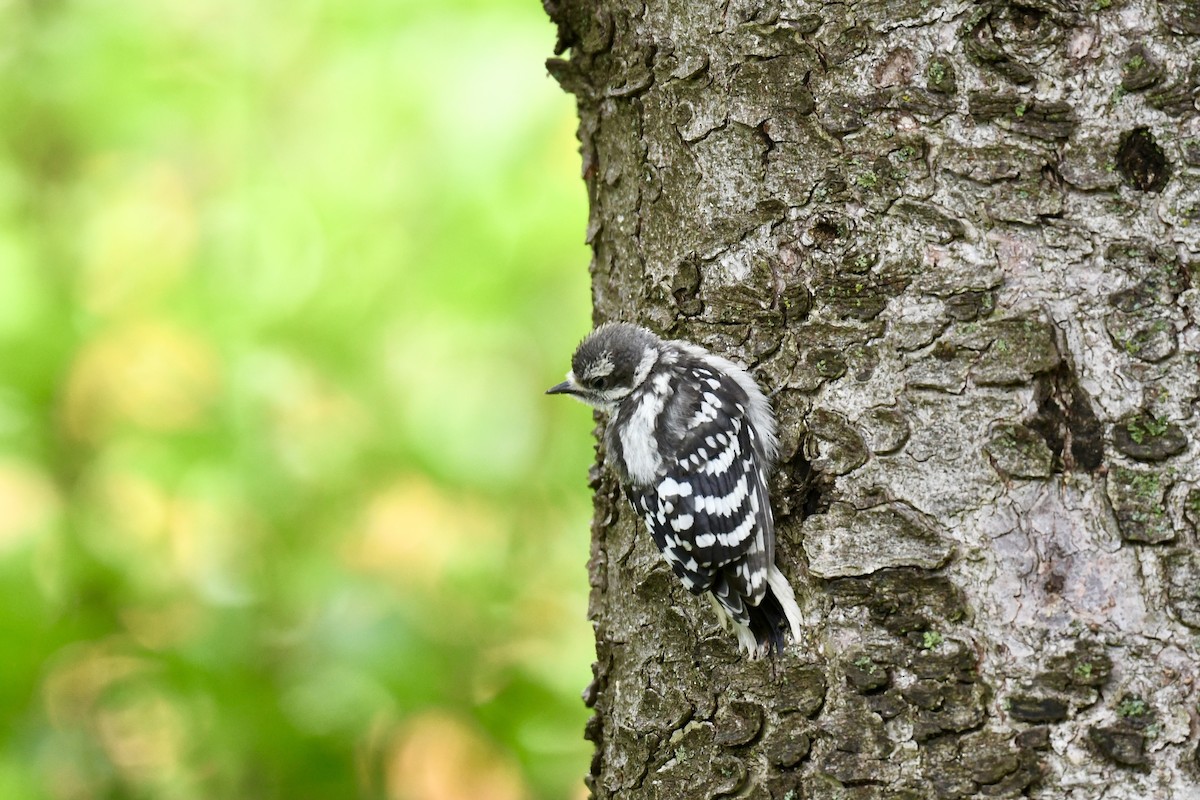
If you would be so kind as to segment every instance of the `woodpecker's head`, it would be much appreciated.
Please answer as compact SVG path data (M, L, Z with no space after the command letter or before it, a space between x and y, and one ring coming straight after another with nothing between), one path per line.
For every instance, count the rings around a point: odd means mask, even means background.
M568 394L602 411L611 412L626 397L645 381L660 355L661 340L645 328L626 323L608 323L597 328L582 341L572 359L572 368L565 381L547 390L547 394Z

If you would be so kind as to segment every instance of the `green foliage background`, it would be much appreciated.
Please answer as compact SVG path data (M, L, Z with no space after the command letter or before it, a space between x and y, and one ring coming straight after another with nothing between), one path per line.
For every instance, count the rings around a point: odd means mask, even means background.
M0 798L579 798L588 756L579 691L590 680L591 632L586 620L588 412L544 396L589 323L583 198L571 102L543 72L555 34L536 0L333 0L154 2L147 0L0 0L0 485Z

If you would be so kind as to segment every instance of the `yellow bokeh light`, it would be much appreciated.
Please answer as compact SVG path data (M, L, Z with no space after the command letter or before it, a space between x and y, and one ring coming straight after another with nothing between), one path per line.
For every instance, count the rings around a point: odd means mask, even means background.
M207 341L173 323L157 320L148 320L119 327L86 343L72 367L67 381L63 414L67 432L75 439L97 441L112 433L115 427L128 424L156 431L177 431L197 426L214 402L220 387L219 360Z
M393 742L385 768L386 780L386 795L389 800L521 800L529 795L517 769L485 739L462 721L448 713L428 712L412 718L403 726Z
M58 514L61 504L59 493L47 475L30 465L16 461L0 462L0 554L16 548L29 537L47 525Z
M439 584L449 568L480 556L480 549L503 543L504 533L496 523L495 514L482 504L460 495L451 496L427 478L412 475L398 479L378 492L367 502L356 534L343 550L343 558L352 569L385 576L402 586L431 588Z

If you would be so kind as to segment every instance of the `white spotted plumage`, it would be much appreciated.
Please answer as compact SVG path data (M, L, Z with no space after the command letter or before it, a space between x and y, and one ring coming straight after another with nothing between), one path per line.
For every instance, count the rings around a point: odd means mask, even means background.
M695 594L709 593L725 622L731 622L741 648L755 658L782 647L785 637L799 638L802 618L791 587L775 563L775 535L766 479L779 450L771 407L750 374L732 362L685 341L663 341L644 328L616 322L596 329L577 349L566 381L549 392L571 394L610 415L606 435L608 459L662 554L686 588Z

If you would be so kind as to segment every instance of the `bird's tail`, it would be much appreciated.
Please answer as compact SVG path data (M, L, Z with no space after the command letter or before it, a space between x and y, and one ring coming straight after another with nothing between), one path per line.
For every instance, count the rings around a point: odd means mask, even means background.
M772 564L767 575L767 590L758 606L753 606L729 591L724 585L716 587L713 593L708 595L724 627L731 628L737 637L740 649L744 651L752 658L760 658L771 653L781 653L788 638L794 641L800 641L803 615L796 601L792 587L778 567ZM724 605L734 603L734 613ZM747 620L744 624L736 617L741 617Z
M802 623L802 613L796 601L793 589L777 566L772 564L769 568L767 578L768 588L762 601L756 606L748 606L749 632L753 637L756 645L756 656L760 657L771 652L782 653L786 640L799 641Z

